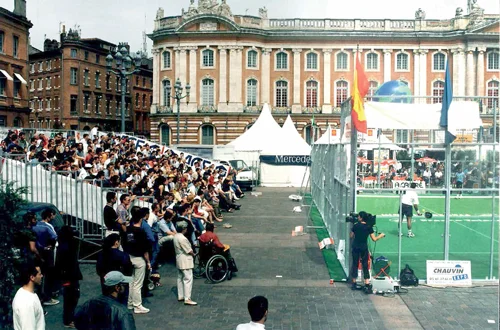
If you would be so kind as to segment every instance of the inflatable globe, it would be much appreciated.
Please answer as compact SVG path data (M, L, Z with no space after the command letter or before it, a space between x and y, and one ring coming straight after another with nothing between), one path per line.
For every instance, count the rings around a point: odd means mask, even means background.
M406 96L411 96L411 91L407 84L399 80L393 80L385 83L380 86L375 92L372 100L376 102L381 102L404 103L412 103L412 97L403 97Z

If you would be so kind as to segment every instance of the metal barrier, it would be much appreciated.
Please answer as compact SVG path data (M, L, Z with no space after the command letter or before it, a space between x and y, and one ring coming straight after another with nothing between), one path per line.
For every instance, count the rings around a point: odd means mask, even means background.
M480 127L466 132L473 141L459 140L446 149L442 137L445 131L429 130L427 142L422 139L423 132L414 130L400 130L409 140L397 145L407 150L386 152L386 159L396 159L392 164L379 165L384 158L382 150L387 150L389 143L372 143L374 151L361 153L358 149L357 135L352 134L353 140L331 145L314 145L311 154L311 191L313 203L335 243L337 256L346 274L349 275L350 254L349 237L350 225L345 223L345 218L350 211L366 211L377 215L377 227L389 237L378 242L376 256L383 255L393 261L394 278L398 276L401 269L407 262L414 268L419 278L426 279L426 260L446 260L471 261L473 280L498 280L499 177L498 112L496 98L473 97L465 99L479 102L483 121L492 119L489 134L483 134L486 128ZM416 237L411 239L399 236L401 232L406 235L406 220L398 227L401 197L411 182L416 182L420 203L419 210L432 213L433 218L413 216L413 227ZM443 166L442 177L438 180L419 179L427 167L436 169ZM369 158L372 176L368 179L362 175L362 165L357 163L358 156ZM390 166L407 168L407 175L403 178L389 175ZM342 128L351 110L350 99L342 105ZM411 99L410 103L434 103L433 97L406 97ZM456 182L462 169L468 179L462 188ZM459 101L465 98L456 97ZM379 163L374 162L378 157Z

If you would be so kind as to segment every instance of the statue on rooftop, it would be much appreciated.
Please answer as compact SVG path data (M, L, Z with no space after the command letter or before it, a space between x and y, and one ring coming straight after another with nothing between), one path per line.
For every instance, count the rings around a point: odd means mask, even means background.
M424 20L426 15L425 11L423 11L420 7L415 13L415 19L420 20Z
M268 17L267 9L265 6L261 8L259 8L259 16L263 19L267 19Z

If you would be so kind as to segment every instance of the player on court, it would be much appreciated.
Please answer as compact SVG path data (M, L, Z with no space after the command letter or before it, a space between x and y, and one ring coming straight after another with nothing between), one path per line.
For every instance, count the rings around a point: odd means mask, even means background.
M410 189L404 192L402 196L402 203L400 211L400 217L399 219L398 230L404 216L406 216L407 220L407 224L408 232L407 237L411 238L415 236L412 231L412 218L413 214L412 209L413 207L419 216L421 215L418 209L419 199L418 201L418 196L416 192L416 183L410 183Z

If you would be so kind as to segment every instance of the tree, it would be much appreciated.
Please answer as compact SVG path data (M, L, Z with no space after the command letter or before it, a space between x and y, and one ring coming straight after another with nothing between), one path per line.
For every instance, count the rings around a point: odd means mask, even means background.
M16 215L21 206L26 202L22 196L27 192L27 188L15 188L13 182L8 182L0 181L0 278L0 329L12 329L12 301L18 286L16 282L19 277L17 264L27 261L26 256L17 254L15 249L11 248L15 245L15 239L19 231L23 229L23 222L21 218Z

